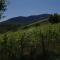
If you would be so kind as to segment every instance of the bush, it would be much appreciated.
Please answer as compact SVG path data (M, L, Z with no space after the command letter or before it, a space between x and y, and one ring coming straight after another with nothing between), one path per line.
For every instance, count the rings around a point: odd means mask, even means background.
M60 22L59 16L56 12L53 16L52 13L49 17L49 19L48 19L50 23L56 23Z

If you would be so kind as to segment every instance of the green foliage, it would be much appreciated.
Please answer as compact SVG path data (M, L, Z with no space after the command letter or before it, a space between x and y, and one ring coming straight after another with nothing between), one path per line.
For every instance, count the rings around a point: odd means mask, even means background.
M60 22L60 17L56 12L53 16L52 13L49 17L49 22L52 23L56 23Z
M0 33L4 33L9 31L13 31L14 32L18 30L18 29L22 27L20 24L5 24L7 25L2 24L1 26L0 24Z
M0 17L1 19L2 15L6 9L7 5L7 0L0 0Z
M49 60L49 59L52 60L56 60L60 59L60 23L56 23L58 24L47 24L41 25L34 27L33 26L29 28L23 29L25 30L21 30L14 32L9 32L2 34L0 34L0 60L46 60L44 59Z

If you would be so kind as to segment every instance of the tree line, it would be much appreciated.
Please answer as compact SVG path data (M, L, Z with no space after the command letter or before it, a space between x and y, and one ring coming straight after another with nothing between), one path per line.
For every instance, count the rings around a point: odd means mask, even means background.
M60 21L60 15L56 13L52 14L50 14L49 17L49 19L48 19L50 23L59 23Z

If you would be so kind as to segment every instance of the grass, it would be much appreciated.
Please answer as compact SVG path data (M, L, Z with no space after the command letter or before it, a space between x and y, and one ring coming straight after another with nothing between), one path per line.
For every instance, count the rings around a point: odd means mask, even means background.
M23 54L24 56L27 55L29 56L32 51L31 49L33 49L34 52L35 50L35 54L33 53L34 56L36 56L40 54L42 53L40 52L44 52L42 50L43 46L47 52L48 50L47 54L49 51L49 53L52 57L54 53L59 57L60 57L60 23L54 24L49 23L45 22L43 23L42 23L38 25L33 24L29 26L26 28L19 29L18 31L14 32L7 32L3 34L0 34L0 47L2 47L4 48L1 48L0 53L2 49L3 50L2 56L5 52L3 51L6 50L6 49L10 50L5 53L8 53L7 52L11 55L12 54L12 57L14 55L15 57L20 59L21 49L23 50ZM1 57L6 57L6 55L11 58L13 58L10 56L8 56L7 54L3 56ZM54 58L58 59L55 57L54 57ZM43 44L44 42L44 46Z

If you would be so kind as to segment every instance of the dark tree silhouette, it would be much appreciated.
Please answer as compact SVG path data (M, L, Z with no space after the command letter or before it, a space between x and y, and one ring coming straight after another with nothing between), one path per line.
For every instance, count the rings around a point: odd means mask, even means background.
M52 16L52 13L49 17L49 22L52 23L56 23L60 22L59 15L56 13L55 12Z
M0 20L2 16L2 15L5 11L7 6L7 0L0 0Z
M53 21L56 23L60 22L59 21L59 16L56 12L54 15Z
M50 23L51 23L55 22L53 20L53 15L51 15L53 14L49 15L49 19L48 19Z

